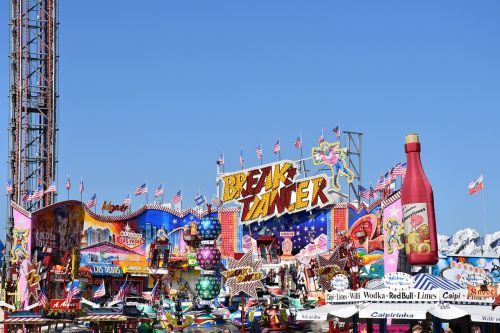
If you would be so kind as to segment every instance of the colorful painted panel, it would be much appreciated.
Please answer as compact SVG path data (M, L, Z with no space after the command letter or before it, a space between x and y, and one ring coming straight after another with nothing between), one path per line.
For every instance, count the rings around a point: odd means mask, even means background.
M184 234L188 231L194 231L196 225L200 219L199 215L193 211L178 212L167 209L147 209L121 218L100 216L85 211L84 223L81 241L81 265L88 267L93 275L121 276L131 270L139 271L144 268L137 267L148 260L150 246L156 239L158 232L163 232L167 235L171 248L170 257L171 261L186 260L189 253L193 252L184 239ZM237 215L235 210L220 211L220 213L212 212L212 216L218 216L224 226L222 236L218 243L225 256L233 256L235 247Z
M449 256L445 258L440 258L438 263L432 267L432 274L444 277L451 280L459 283L463 282L466 275L472 273L484 274L490 277L493 283L500 283L500 259L496 258L472 257Z
M36 251L39 257L44 253L51 254L52 259L51 264L55 265L62 263L63 258L67 258L71 253L71 249L79 247L81 228L83 220L83 210L80 203L76 201L66 201L47 207L32 214L33 224L33 243L32 252Z
M32 221L28 214L14 206L13 209L14 226L12 235L13 239L11 253L10 251L11 261L12 265L19 264L25 260L30 260L31 256L31 247L32 243L31 238L31 233Z
M382 218L380 202L376 202L367 208L363 203L359 209L350 204L348 206L348 229L347 234L350 239L352 239L354 248L358 256L361 258L364 265L360 270L360 277L369 279L374 278L381 278L384 273L383 261L384 251L384 238L381 220Z
M330 209L316 209L308 212L302 212L291 214L287 214L259 223L256 222L248 225L243 226L243 230L242 247L244 252L253 249L255 254L260 252L257 249L257 240L261 239L267 236L275 237L284 255L284 256L293 257L300 260L304 258L327 252L331 248L328 239L328 230L330 226L331 213Z
M382 204L383 206L384 250L384 272L385 274L397 271L398 265L399 251L404 249L404 228L402 222L402 210L399 192L385 200Z

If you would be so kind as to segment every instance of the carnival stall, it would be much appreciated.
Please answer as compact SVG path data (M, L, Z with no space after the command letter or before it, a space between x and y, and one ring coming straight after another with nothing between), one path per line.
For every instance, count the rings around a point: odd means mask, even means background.
M223 160L217 163L217 193L214 210L201 195L196 198L197 208L184 210L155 202L131 211L128 206L104 202L100 213L79 201L71 200L60 202L31 213L13 203L15 245L11 253L13 273L5 281L11 291L4 303L17 310L33 309L38 312L25 321L46 325L60 318L76 319L77 323L86 323L96 332L136 331L142 322L153 322L140 328L154 327L161 330L169 324L177 328L216 326L231 323L242 330L259 324L271 331L303 331L310 322L329 322L329 330L401 333L419 321L439 332L443 324L499 323L498 309L490 307L498 293L499 258L466 258L439 251L434 212L433 192L422 168L418 136L412 133L406 137L407 164L397 163L379 178L374 189L357 184L357 191L351 193L358 178L349 156L351 147L342 145L340 139L333 142L322 141L311 149L312 166L317 168L314 174L306 167L305 160L281 160L240 170L225 173ZM10 325L21 321L9 316L3 323ZM459 236L446 241L454 250ZM490 249L498 238L489 237Z

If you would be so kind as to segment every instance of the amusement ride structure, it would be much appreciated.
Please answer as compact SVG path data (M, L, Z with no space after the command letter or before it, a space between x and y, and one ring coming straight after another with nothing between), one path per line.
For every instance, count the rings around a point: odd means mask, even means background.
M12 190L8 197L7 211L6 256L4 263L9 263L12 240L13 216L10 200L29 211L33 211L42 208L55 202L55 192L44 191L56 181L56 171L57 159L56 148L57 120L57 37L58 23L57 0L10 0L10 54L10 90L9 97L10 105L9 128L9 177L12 184Z

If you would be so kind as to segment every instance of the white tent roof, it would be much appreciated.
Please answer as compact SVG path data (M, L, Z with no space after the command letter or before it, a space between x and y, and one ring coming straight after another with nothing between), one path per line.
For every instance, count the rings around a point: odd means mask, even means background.
M303 321L323 321L327 320L329 316L344 318L348 318L352 316L358 312L358 307L354 304L328 304L312 309L298 312L296 319Z
M434 316L445 320L450 320L462 317L468 315L468 313L464 310L454 305L452 305L448 303L439 303L431 306L428 310L429 313Z
M359 318L367 318L380 319L384 318L401 319L426 319L427 310L432 306L431 304L413 303L370 303L363 309L359 311Z
M491 306L474 305L458 305L454 305L454 306L468 313L471 317L471 322L483 322L500 323L500 307L497 307L493 312Z

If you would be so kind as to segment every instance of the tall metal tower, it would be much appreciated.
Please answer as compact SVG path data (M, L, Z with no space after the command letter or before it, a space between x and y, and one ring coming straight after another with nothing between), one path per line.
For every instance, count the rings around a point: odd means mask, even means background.
M58 27L57 0L10 0L10 90L9 163L9 176L13 186L13 191L8 198L29 211L41 208L52 203L55 199L53 193L44 193L41 197L26 201L28 194L33 193L41 186L44 190L55 181L56 171L56 145L57 119L56 115L57 85L57 31ZM13 224L12 211L9 207L7 226L7 260L9 256Z
M348 165L349 169L353 171L354 175L354 180L349 186L349 190L348 195L349 201L350 203L354 197L360 203L359 186L361 183L361 158L362 154L361 145L362 133L349 131L343 131L346 137L347 141L347 149Z

